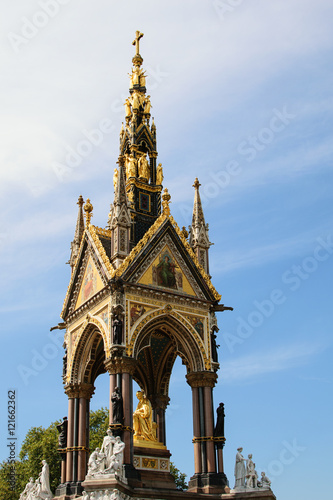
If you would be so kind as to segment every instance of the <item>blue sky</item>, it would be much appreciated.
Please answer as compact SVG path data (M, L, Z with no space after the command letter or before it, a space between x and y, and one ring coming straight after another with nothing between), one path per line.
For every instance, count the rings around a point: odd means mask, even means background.
M331 135L332 111L332 1L293 0L288 2L215 0L97 2L83 0L25 1L7 2L1 21L0 63L1 67L1 213L0 246L2 267L1 326L1 458L6 460L7 392L11 387L17 389L17 435L19 444L31 426L45 425L68 414L61 378L62 360L61 339L49 336L50 327L57 324L71 273L66 263L75 227L78 196L89 197L94 207L93 223L104 227L113 197L112 174L118 154L118 136L124 113L122 104L127 94L135 30L140 29L145 35L140 45L157 129L159 159L164 167L164 183L172 196L171 212L181 227L190 223L193 201L193 180L199 176L206 220L211 230L210 271L224 303L235 311L219 313L220 372L213 403L225 402L226 422L225 470L232 486L236 447L243 446L245 455L252 453L259 473L265 469L277 498L309 500L326 494L332 441L332 281L333 259ZM193 470L191 396L183 365L177 362L173 373L167 417L167 443L176 465L191 477ZM97 380L91 408L107 406L108 382L106 374ZM107 122L107 130L87 154L79 154L81 140ZM22 377L22 366L35 371Z

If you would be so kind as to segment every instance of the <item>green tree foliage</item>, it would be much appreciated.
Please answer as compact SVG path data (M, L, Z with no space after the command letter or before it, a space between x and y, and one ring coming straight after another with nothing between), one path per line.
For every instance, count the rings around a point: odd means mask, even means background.
M53 493L60 482L60 472L61 458L58 452L58 432L56 426L59 422L53 422L48 428L38 427L34 427L29 430L23 442L19 455L19 459L13 464L9 464L5 461L0 464L0 500L18 500L21 492L23 491L30 477L37 478L42 468L42 460L45 459L49 466L50 474L50 485ZM90 413L90 450L100 447L109 425L109 410L103 407ZM185 491L188 487L185 481L186 474L180 472L171 461L170 465L171 473L174 477L177 488ZM15 480L16 486L15 491L12 491L10 485L10 472L14 469L15 473Z
M109 412L107 408L103 407L100 409L90 413L90 450L93 451L97 447L101 447L104 437L109 426Z
M0 500L17 500L19 497L19 492L20 482L19 478L21 475L20 466L20 462L16 462L13 464L9 464L5 461L0 464ZM16 492L11 489L11 472L14 473L14 482L13 487L15 487Z
M49 466L50 474L50 486L53 493L60 482L60 476L61 458L58 452L58 432L56 426L59 422L53 422L48 428L38 427L34 427L29 430L24 440L19 454L19 458L14 465L16 486L15 491L12 491L10 485L10 469L11 465L4 461L0 465L0 500L18 500L20 494L24 489L30 477L37 478L42 468L42 460L45 459ZM92 450L101 446L104 437L109 424L109 413L107 408L102 408L98 410L90 413L90 449Z
M42 468L42 460L45 459L49 466L50 474L50 484L51 490L55 490L59 483L60 474L61 458L57 450L58 446L58 432L55 426L60 422L55 422L45 429L42 427L34 427L29 430L23 442L19 456L22 466L22 470L25 481L27 483L30 477L37 478Z
M186 475L185 473L181 473L179 469L175 466L173 462L170 462L170 472L173 477L174 477L176 486L177 486L177 489L182 490L187 490L188 486L185 480L186 479Z

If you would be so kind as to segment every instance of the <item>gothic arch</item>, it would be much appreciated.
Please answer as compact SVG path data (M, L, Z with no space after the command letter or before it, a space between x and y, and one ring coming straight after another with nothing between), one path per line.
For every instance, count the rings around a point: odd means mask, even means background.
M75 343L73 347L72 360L69 375L69 383L76 384L84 383L93 384L98 375L105 372L104 361L109 355L110 351L107 333L104 328L103 324L98 318L88 317L82 326Z
M198 334L186 320L177 312L164 309L162 310L154 311L143 319L135 328L131 342L131 356L138 361L134 378L152 400L158 396L168 397L169 383L174 362L178 355L186 366L188 372L200 372L204 370L207 360L203 344Z

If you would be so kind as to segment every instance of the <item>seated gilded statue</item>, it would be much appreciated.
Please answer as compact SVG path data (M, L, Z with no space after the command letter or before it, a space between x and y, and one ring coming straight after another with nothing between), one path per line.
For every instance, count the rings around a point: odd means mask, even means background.
M133 415L134 440L141 440L157 442L156 431L156 423L152 419L152 409L150 401L146 398L144 393L142 391L138 391L136 395L139 400L137 407Z

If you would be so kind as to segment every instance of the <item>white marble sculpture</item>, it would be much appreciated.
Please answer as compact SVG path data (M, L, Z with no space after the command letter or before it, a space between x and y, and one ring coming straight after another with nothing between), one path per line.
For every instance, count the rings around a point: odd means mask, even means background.
M259 483L257 484L263 489L270 489L271 483L270 479L266 476L265 472L261 472L261 479Z
M245 464L245 460L241 453L244 449L241 447L237 449L236 460L234 472L235 478L235 484L234 488L245 488L245 479L246 475Z
M257 487L257 481L258 477L257 473L255 469L255 465L252 460L252 454L249 454L246 463L246 487L249 488L253 489Z
M49 500L53 498L53 495L50 489L49 478L49 467L46 461L42 460L43 465L42 470L39 475L38 479L34 482L32 477L27 485L24 490L20 496L20 500Z
M123 500L119 490L115 489L113 489L113 491L111 495L110 500Z
M104 471L105 467L105 462L106 458L105 454L101 452L100 448L96 448L91 454L88 461L88 476L93 476L97 474L101 474Z
M107 436L104 437L102 447L101 449L97 448L95 450L89 457L87 478L96 477L100 477L108 475L121 475L124 456L124 451L125 445L119 436L115 438L110 430L107 431Z
M29 481L26 485L24 490L21 494L19 498L19 500L26 500L28 499L30 494L33 492L35 485L35 483L33 477L31 477Z
M106 458L105 459L105 469L109 468L111 464L111 458L113 454L113 448L115 443L115 439L110 429L107 430L107 435L104 437L101 449L101 453L104 453Z
M120 473L123 464L123 460L125 444L121 441L121 439L118 435L115 440L115 443L113 447L113 455L112 455L109 469L104 472L116 472Z

